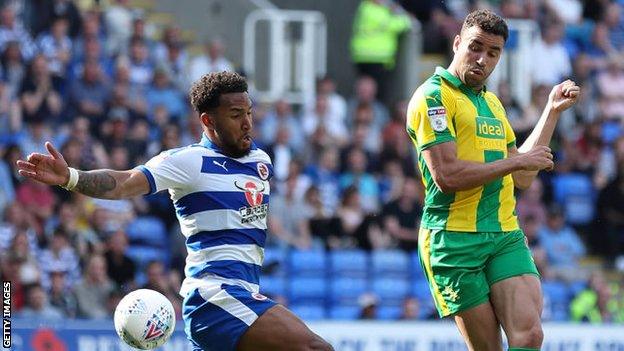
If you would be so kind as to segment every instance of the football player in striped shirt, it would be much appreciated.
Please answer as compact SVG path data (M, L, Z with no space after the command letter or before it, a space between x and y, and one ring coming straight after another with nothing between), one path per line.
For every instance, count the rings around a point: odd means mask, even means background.
M102 169L85 172L69 168L63 157L50 143L46 143L48 154L30 154L26 161L18 161L19 171L22 175L50 185L60 185L66 188L92 197L108 199L121 199L168 190L175 207L182 231L185 236L188 253L181 293L184 297L183 312L186 333L197 350L223 351L236 350L333 350L332 346L315 334L290 311L259 293L259 274L263 262L269 194L269 180L273 173L271 161L265 152L256 147L252 139L252 108L245 79L232 71L205 75L192 86L190 94L191 102L203 124L204 135L200 143L160 153L143 166L125 172Z
M505 331L511 350L540 350L543 338L540 317L543 303L538 272L526 243L526 237L519 227L515 211L514 187L527 188L540 170L550 170L553 166L552 155L548 146L560 114L576 102L580 89L570 80L553 87L547 106L532 133L523 145L517 148L514 134L501 103L496 96L485 88L486 80L497 64L508 36L508 29L504 20L489 10L479 10L468 14L461 31L454 39L454 58L448 69L438 67L433 76L416 90L408 106L407 130L418 152L420 169L426 190L426 198L418 241L420 260L426 274L436 306L441 317L453 316L470 350L502 350L500 326Z

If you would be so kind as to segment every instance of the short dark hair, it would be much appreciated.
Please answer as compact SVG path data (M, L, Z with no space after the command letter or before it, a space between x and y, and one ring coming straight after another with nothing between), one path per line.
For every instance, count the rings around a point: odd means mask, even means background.
M476 10L467 15L463 23L461 31L462 33L466 30L477 25L482 30L488 33L501 36L507 41L509 34L509 30L507 24L504 19L490 10L484 9Z
M190 90L190 98L192 106L197 112L201 113L213 111L219 106L219 100L221 95L231 93L242 93L248 91L248 86L246 80L236 72L222 72L210 73L203 76L197 81L193 85Z

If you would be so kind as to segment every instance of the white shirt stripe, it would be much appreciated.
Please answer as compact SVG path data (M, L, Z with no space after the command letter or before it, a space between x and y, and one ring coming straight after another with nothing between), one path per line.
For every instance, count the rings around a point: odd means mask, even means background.
M220 292L207 299L207 301L215 305L220 307L229 313L242 321L249 326L259 317L255 312L238 300L232 296L225 290L221 290Z
M264 249L254 244L232 245L226 244L207 248L197 251L188 250L188 253L186 261L187 265L195 266L196 265L212 261L229 260L234 260L246 263L258 265L262 265L264 258Z

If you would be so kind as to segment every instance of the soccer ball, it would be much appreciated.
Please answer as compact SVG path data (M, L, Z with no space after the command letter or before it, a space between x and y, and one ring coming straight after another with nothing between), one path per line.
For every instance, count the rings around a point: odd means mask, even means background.
M175 313L171 302L163 295L156 291L148 289L139 289L128 294L120 301L116 308L114 315L114 321L116 332L124 342L133 347L144 350L150 350L162 345L169 339L175 328Z

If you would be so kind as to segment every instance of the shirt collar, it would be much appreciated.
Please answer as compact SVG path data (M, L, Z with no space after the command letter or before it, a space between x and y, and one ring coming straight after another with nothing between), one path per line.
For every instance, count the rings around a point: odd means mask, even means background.
M464 85L462 81L456 76L454 75L446 69L442 67L438 66L437 68L436 66L435 74L440 76L450 83L454 86L458 88L464 87L464 88L473 92L475 91ZM482 89L481 93L485 93L486 91L486 86L484 85Z

